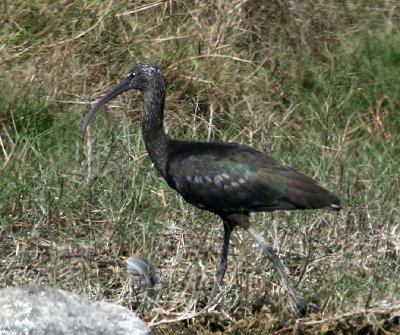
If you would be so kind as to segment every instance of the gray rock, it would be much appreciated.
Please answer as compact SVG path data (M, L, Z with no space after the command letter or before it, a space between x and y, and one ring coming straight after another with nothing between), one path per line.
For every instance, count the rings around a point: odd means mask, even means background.
M149 328L130 310L122 306L105 302L92 302L85 298L73 293L57 289L41 286L29 286L18 288L11 287L0 290L0 335L112 335L148 335L152 334Z

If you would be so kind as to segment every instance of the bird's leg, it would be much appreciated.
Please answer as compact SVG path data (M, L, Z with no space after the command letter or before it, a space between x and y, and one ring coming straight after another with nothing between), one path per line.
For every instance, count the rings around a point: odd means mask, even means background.
M225 221L224 222L224 237L220 261L216 269L216 274L214 283L208 303L209 304L212 302L216 295L224 277L227 267L228 252L230 240L230 236L234 226Z
M308 304L302 299L298 296L278 256L270 245L268 245L260 233L250 224L247 229L251 236L256 240L263 250L269 259L274 265L280 274L286 286L292 302L294 308L297 316L304 316L306 313Z

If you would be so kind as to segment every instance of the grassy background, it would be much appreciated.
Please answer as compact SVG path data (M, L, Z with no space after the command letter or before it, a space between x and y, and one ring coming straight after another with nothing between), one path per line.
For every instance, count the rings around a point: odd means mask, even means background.
M400 123L400 7L396 1L294 1L276 0L263 4L256 0L210 1L5 1L0 10L0 287L35 282L71 290L95 299L119 303L135 310L154 327L154 333L206 334L221 331L232 334L292 333L296 327L307 333L377 333L398 330L400 309L400 213L399 209ZM165 124L170 135L182 139L233 141L250 145L311 176L340 196L345 208L338 215L321 211L261 213L253 216L253 220L281 256L303 296L322 308L295 324L278 277L252 241L241 230L234 234L225 286L215 310L199 314L186 323L164 321L188 318L211 288L222 240L222 225L214 215L193 208L167 187L148 159L140 132L141 103L139 94L127 94L110 103L96 119L87 139L82 138L80 128L90 105L127 73L133 63L149 60L160 65L169 83ZM144 255L161 269L163 288L154 307L141 306L142 296L133 295L123 261L131 255ZM265 293L271 303L260 311L254 311L254 302Z

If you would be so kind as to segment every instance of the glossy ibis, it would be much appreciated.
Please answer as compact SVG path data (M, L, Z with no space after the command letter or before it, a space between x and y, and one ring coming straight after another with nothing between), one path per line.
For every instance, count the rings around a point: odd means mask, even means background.
M185 200L201 209L207 210L221 216L224 228L224 239L220 261L217 267L215 280L209 302L215 297L224 277L227 266L228 251L231 232L237 225L247 230L258 243L280 274L288 290L295 312L299 315L304 315L308 304L298 296L279 258L271 246L267 244L261 235L249 222L249 212L261 211L318 209L322 208L336 211L341 209L340 201L337 197L317 184L313 179L291 168L284 166L261 152L239 144L184 141L174 140L165 133L163 122L166 87L166 81L160 69L152 63L135 64L126 77L97 102L84 121L83 129L84 133L93 117L101 106L118 95L130 89L137 89L142 92L144 108L142 119L142 131L147 151L156 168L172 188L182 195Z

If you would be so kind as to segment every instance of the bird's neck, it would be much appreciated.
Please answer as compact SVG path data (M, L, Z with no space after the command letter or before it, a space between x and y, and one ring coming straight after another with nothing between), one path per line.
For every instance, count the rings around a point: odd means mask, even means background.
M165 92L144 91L143 94L144 109L142 121L142 131L146 148L152 161L157 169L165 179L166 175L167 151L167 147L170 140L169 136L165 132L164 126L163 124L165 96Z

